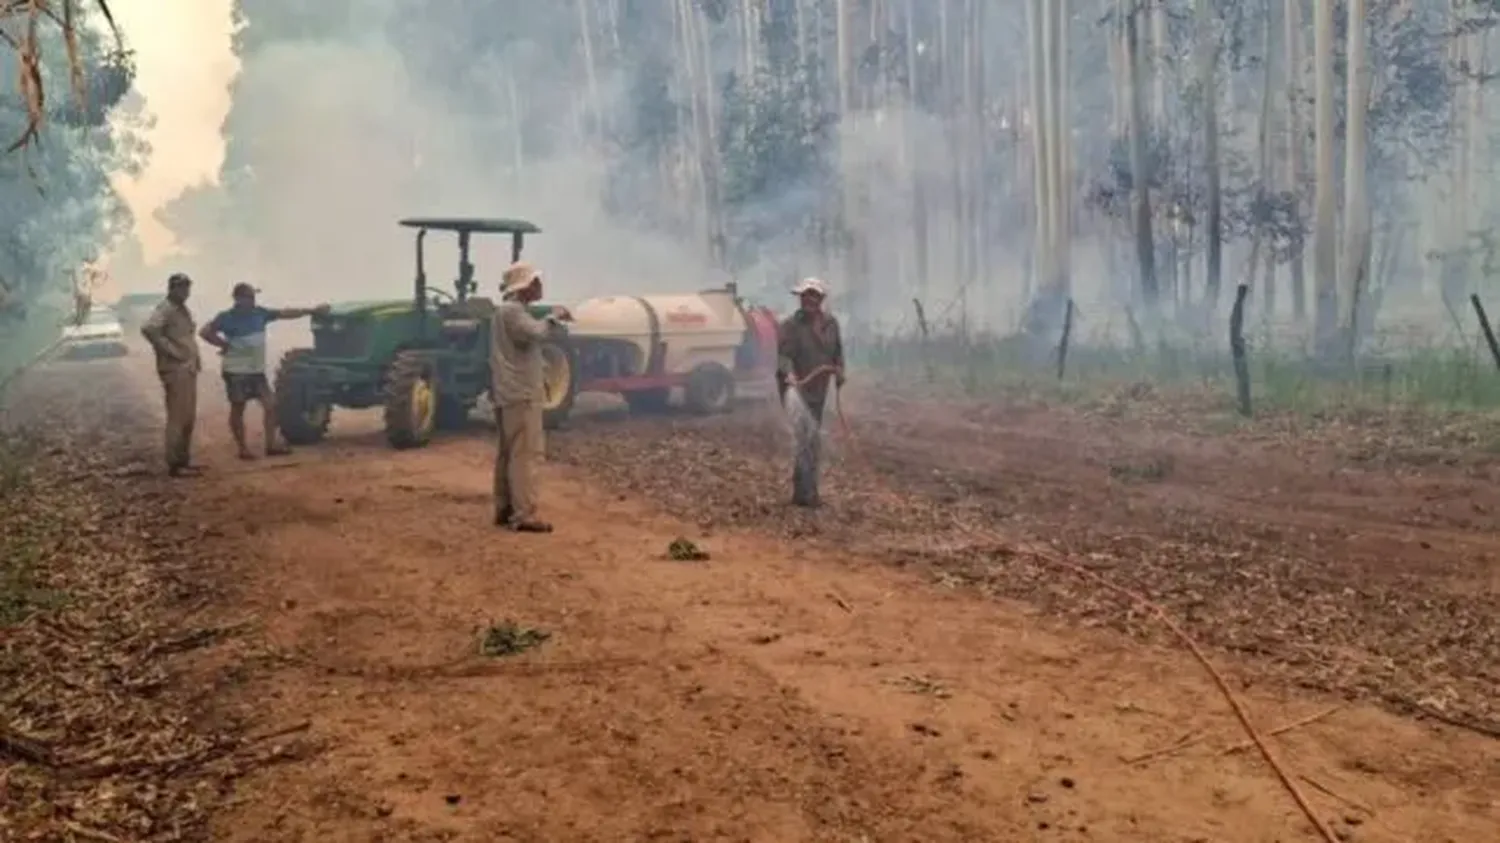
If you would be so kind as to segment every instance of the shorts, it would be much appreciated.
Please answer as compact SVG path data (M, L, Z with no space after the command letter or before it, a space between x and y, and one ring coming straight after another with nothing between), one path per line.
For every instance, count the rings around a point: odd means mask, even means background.
M245 374L231 373L225 372L223 376L227 396L230 404L244 404L251 400L266 400L271 394L270 385L264 373Z

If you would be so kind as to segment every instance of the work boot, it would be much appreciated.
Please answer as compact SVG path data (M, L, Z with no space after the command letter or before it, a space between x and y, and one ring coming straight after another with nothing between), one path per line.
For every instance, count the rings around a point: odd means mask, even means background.
M549 533L553 532L553 528L551 524L546 522L533 520L519 521L512 524L511 529L516 532L527 533Z

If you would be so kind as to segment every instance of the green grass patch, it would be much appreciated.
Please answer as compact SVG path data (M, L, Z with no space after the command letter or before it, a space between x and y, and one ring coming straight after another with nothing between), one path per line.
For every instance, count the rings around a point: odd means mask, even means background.
M1160 344L1141 349L1095 344L1070 348L1064 377L1057 378L1057 348L1030 346L1021 338L943 336L924 343L909 339L882 339L860 348L858 363L882 380L970 398L1028 398L1093 406L1107 413L1112 402L1161 398L1190 399L1204 409L1233 410L1234 390L1232 359L1227 349ZM1483 349L1440 347L1375 348L1355 365L1322 363L1301 352L1252 348L1247 354L1255 408L1266 413L1290 412L1312 416L1371 409L1414 408L1437 412L1500 411L1500 374Z

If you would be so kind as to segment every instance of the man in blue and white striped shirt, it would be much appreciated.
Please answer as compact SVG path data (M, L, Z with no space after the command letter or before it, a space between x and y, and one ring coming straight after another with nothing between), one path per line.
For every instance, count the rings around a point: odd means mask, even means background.
M298 318L328 312L327 304L312 308L273 309L257 306L255 296L258 291L247 283L237 283L232 292L234 306L217 314L199 333L203 340L220 349L223 377L230 406L229 424L239 450L239 457L247 461L256 457L245 442L244 411L249 400L259 400L264 414L264 443L267 456L287 454L289 449L277 444L274 395L266 375L266 327L272 321Z

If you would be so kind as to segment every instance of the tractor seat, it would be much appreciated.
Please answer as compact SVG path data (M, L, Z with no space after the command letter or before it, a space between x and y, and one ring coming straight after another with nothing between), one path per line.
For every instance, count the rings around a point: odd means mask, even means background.
M472 335L479 331L482 320L475 318L444 318L442 322L442 331L445 336L452 338L460 338Z
M473 297L460 302L448 304L441 309L442 329L445 336L457 338L464 337L477 332L482 322L491 318L495 309L493 302L489 298Z

